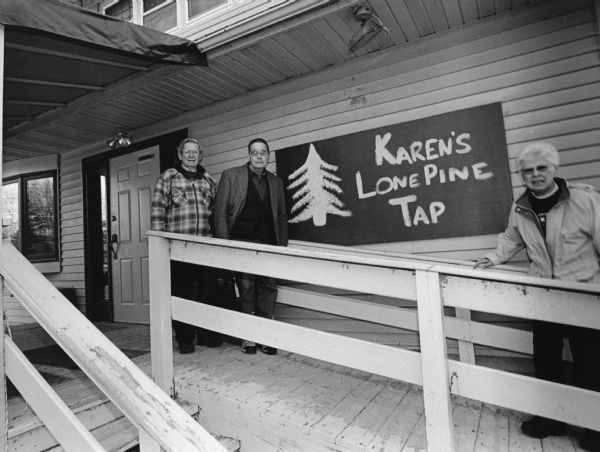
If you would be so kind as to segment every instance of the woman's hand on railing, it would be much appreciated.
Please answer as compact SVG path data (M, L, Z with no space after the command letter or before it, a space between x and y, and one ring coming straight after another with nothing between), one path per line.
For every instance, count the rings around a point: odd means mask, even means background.
M492 261L489 258L485 257L476 260L473 265L473 268L478 268L483 269L488 268L494 265Z

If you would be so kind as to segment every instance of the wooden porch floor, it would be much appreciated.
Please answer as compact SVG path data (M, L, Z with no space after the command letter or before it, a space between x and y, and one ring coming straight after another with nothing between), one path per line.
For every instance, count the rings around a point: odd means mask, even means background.
M408 452L427 451L422 393L419 387L281 351L275 357L259 353L252 356L241 354L238 346L226 343L223 347L212 349L197 346L195 354L174 356L176 387L179 398L200 406L199 422L212 433L240 439L242 452L298 451L307 452L332 451L383 451ZM519 424L528 415L460 398L453 398L453 409L457 452L512 451L578 451L575 427L569 436L534 440L521 434ZM116 345L125 350L149 351L149 328L142 325L106 325L98 325ZM81 372L45 365L42 370L49 375L55 373L71 380L84 380ZM43 333L31 330L21 337L13 332L13 339L24 349L29 349L32 337L43 337ZM132 359L149 373L150 356L146 353Z

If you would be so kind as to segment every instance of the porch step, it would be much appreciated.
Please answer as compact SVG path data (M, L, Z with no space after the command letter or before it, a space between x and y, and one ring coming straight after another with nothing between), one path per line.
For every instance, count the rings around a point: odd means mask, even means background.
M99 441L107 451L117 452L126 451L138 444L138 431L131 423L97 387L80 370L54 369L44 365L43 371L47 374L53 373L67 380L54 385L53 388L83 424ZM8 451L40 452L45 451L62 451L56 440L39 419L33 410L20 396L9 398L8 405L9 418L8 435ZM177 401L194 419L198 419L198 404L178 400ZM239 442L224 437L222 443L228 451L235 451L239 449Z
M107 452L124 452L129 450L139 443L138 430L133 425L124 415L114 420L91 431L92 435L96 438ZM218 441L223 445L228 452L239 452L240 448L240 444L238 440L226 437L217 437ZM193 417L196 419L198 414L198 409L197 405L178 400L177 402ZM65 451L61 446L57 445L46 450L49 452L54 452Z

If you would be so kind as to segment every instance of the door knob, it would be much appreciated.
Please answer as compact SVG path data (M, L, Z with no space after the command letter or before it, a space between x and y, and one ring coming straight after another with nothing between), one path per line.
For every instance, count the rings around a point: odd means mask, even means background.
M115 261L118 257L119 245L118 236L117 234L112 234L110 243L110 247L113 258Z

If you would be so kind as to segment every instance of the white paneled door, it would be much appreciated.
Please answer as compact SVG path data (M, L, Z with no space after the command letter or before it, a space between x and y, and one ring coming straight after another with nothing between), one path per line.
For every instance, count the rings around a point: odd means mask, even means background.
M150 209L154 184L160 172L159 159L159 147L155 146L111 159L109 163L110 175L110 216L111 228L109 242L112 265L112 285L114 312L114 320L118 322L149 323L149 290L148 241L145 232L150 229Z

